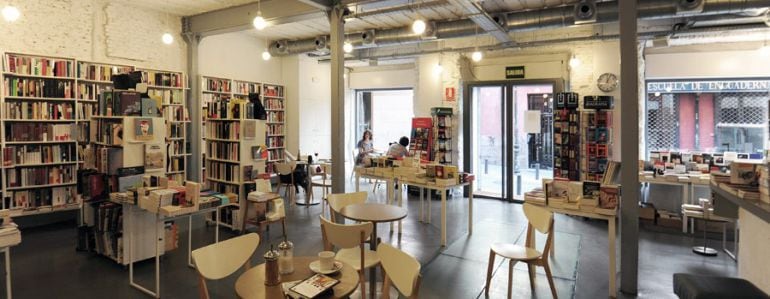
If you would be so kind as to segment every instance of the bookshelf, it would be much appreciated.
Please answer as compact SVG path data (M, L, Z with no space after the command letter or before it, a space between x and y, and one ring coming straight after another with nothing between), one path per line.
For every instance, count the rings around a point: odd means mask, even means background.
M612 110L607 110L612 108L613 97L609 96L584 96L584 107L581 118L582 139L581 141L584 145L581 155L583 158L581 162L581 168L583 171L582 180L587 181L602 182L609 163L609 158L611 153L612 139ZM598 102L602 105L593 105Z
M148 95L161 103L160 109L166 125L166 143L168 154L168 160L166 164L166 176L170 179L182 183L187 179L187 172L188 160L191 156L189 145L187 138L190 124L189 111L186 104L186 78L183 73L148 69L136 69L142 72L142 82L148 84Z
M285 115L285 98L284 87L280 85L264 83L261 96L264 108L265 108L267 117L266 122L266 127L265 144L268 149L268 160L266 171L272 173L274 163L285 159Z
M432 160L438 163L446 165L451 165L453 162L453 140L453 109L450 107L435 107L430 109L433 119L433 137L434 135L433 155Z
M578 94L566 92L556 94L556 102L554 112L554 138L553 142L554 146L554 158L553 177L557 179L575 181L579 181L581 176L580 168L581 164L580 160L581 138L580 128L581 124L580 119L580 112L578 109Z
M2 108L2 115L0 128L2 135L3 164L1 173L3 198L0 208L11 209L11 216L18 216L76 209L81 205L76 193L77 161L78 153L76 139L76 60L69 58L45 56L16 53L5 53L3 57L2 94L0 101Z
M204 110L206 118L205 133L206 154L205 163L207 174L206 182L210 189L229 195L235 203L245 202L247 194L255 189L255 175L265 168L265 160L252 158L252 149L261 144L261 138L265 133L265 123L261 120L254 119L254 109L248 109L254 105L246 100L230 97L223 93L209 93L221 96L207 101ZM241 228L240 223L243 219L242 210L237 207L223 209L221 219L225 219L224 225L234 229ZM203 80L205 85L207 80Z
M208 105L212 103L230 100L232 97L232 83L230 79L221 78L206 76L201 76L201 106L203 110L201 114L201 122L202 128L200 132L207 132L206 128L208 112ZM203 133L203 137L201 151L203 164L201 179L201 183L205 183L207 178L207 165L206 161L207 157L207 146L206 142L207 134Z

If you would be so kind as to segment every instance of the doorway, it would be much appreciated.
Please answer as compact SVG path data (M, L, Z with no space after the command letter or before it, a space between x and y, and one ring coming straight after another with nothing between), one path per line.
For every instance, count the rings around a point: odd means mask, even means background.
M412 89L386 89L384 90L356 90L356 120L355 145L360 140L365 130L371 130L374 150L385 151L389 148L389 143L396 142L403 136L410 136L412 119L414 115L413 109L414 97Z
M512 82L485 82L469 83L465 89L464 117L465 121L464 136L471 137L465 139L465 148L471 149L464 152L464 168L475 174L474 194L508 200L521 200L524 193L541 186L541 179L553 177L552 115L553 93L561 90L560 80L529 80Z

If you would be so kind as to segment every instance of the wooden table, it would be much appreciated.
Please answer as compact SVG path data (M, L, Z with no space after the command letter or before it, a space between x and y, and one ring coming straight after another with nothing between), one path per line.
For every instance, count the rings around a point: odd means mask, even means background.
M376 251L377 243L377 223L392 222L400 220L407 216L407 210L400 207L386 204L374 203L360 203L358 204L353 204L342 208L339 213L349 219L373 223L372 237L370 239L370 250ZM376 294L376 267L370 267L370 294Z
M264 284L265 264L263 263L243 273L237 280L235 286L236 292L239 298L256 299L274 299L285 298L281 284L274 286L267 286ZM351 266L343 263L343 267L341 271L335 274L329 276L340 281L338 284L333 287L334 293L330 295L318 297L327 299L346 298L352 294L358 286L359 278L357 271ZM294 272L290 274L281 275L281 282L287 282L306 279L314 274L309 268L310 263L317 260L317 257L294 257Z

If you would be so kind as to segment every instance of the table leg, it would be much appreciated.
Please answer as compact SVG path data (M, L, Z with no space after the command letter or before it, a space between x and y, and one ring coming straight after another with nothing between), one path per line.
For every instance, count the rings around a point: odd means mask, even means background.
M11 274L11 267L10 262L11 264L10 255L10 247L6 247L4 251L5 259L6 281L6 288L7 298L11 299L12 298L12 294L11 287L12 289Z
M188 215L188 242L187 247L188 261L188 266L195 268L194 267L194 266L191 259L191 243L192 219L192 215Z
M360 190L360 175L357 173L356 172L355 179L355 188L356 192L359 192Z
M399 183L399 187L404 189L399 189L398 196L398 203L399 207L403 207L403 194L406 188L406 185ZM398 223L398 231L399 235L402 234L402 220L399 220Z
M216 208L216 214L215 218L216 220L215 233L215 243L218 243L219 239L219 229L221 220L220 219L221 206Z
M420 192L420 222L424 222L424 203L423 199L424 193L424 189L421 187L419 188Z
M156 238L154 239L155 245L155 298L160 298L160 244L159 246L160 235L158 227L159 226L163 227L161 224L159 217L156 221L156 228L155 226Z
M616 270L617 272L616 263L616 218L613 217L608 220L608 234L609 256L609 296L612 298L616 298Z
M433 191L434 190L430 189L425 190L428 192L427 203L427 223L431 223L432 213L431 204L432 206L432 195Z
M393 203L395 194L394 193L395 184L394 180L387 180L386 205L387 204L389 205ZM393 222L390 222L390 232L392 233L394 229L394 225Z
M469 235L471 235L473 231L473 182L469 183L469 195L468 199L469 211L469 219L468 230Z
M441 245L442 247L446 247L446 198L446 193L442 189L441 194Z
M685 185L682 185L682 201L683 203L690 200L690 189L689 184ZM682 226L683 224L682 232L686 234L688 232L687 227L687 222L685 221L684 220Z
M369 269L369 290L370 298L374 299L376 292L376 266L374 266ZM377 225L376 221L373 225L372 235L370 239L370 250L376 251L377 243Z

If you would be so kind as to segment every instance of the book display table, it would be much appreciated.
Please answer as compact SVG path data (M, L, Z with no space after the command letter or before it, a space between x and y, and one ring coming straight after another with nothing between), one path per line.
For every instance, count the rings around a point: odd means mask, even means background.
M682 204L695 204L697 201L695 197L695 188L698 187L708 188L710 179L699 176L692 176L684 174L679 176L667 175L653 177L652 175L645 173L639 173L639 181L643 187L648 189L645 196L649 195L649 189L651 185L657 185L680 186L682 191L681 196ZM692 230L694 230L694 223L692 219L683 218L682 225L682 233L688 233L688 222ZM648 202L648 198L644 198L644 202Z

